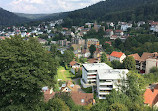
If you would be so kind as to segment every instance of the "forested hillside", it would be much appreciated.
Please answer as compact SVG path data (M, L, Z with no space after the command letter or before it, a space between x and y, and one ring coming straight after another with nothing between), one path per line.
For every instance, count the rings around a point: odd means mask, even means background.
M136 21L143 20L157 20L158 18L158 1L156 0L106 0L93 5L86 8L70 12L65 20L65 26L72 25L78 25L88 22L96 20L101 21L128 21L132 20Z
M21 17L24 17L30 19L37 19L45 17L49 15L50 14L32 14L18 13L14 13L17 15Z
M29 19L22 17L20 17L16 15L15 14L5 10L1 8L0 9L0 25L13 25L23 23L29 21Z

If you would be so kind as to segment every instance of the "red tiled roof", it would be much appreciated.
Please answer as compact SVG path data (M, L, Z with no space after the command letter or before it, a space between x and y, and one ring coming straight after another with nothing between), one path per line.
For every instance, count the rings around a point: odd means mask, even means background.
M114 30L111 29L107 29L106 32L110 32Z
M158 54L157 52L153 53L144 52L141 57L140 60L141 61L146 61L146 59L153 58L157 57L155 58L157 58Z
M120 33L124 31L121 30L115 30L115 32Z
M158 22L152 22L151 25L158 25Z
M75 92L71 92L71 96L73 100L75 103L75 104L80 105L87 105L91 103L93 103L93 93L87 93ZM82 102L82 100L83 100L83 101Z
M109 41L104 42L110 45L112 45L112 43L113 42Z
M109 55L115 57L119 58L125 53L119 52L114 51Z
M72 66L76 64L78 62L74 61L71 61L70 64L70 66Z
M134 56L132 57L136 60L139 60L140 58L140 56L138 54L139 53L128 55L129 56Z
M144 94L144 102L145 104L149 104L150 106L155 105L158 101L158 84L153 88L155 89L148 89L150 88L146 89L146 90Z
M44 101L46 102L50 100L48 99L52 99L54 97L55 93L56 92L52 92L50 95L50 90L48 90L44 92Z

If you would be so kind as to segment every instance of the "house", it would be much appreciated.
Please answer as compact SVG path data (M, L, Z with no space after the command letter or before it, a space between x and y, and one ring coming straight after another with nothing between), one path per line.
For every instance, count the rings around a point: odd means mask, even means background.
M86 58L88 58L91 54L88 49L82 49L82 56Z
M82 67L78 68L71 68L71 70L70 70L73 74L77 74L81 72L78 71L82 71Z
M0 36L0 40L5 40L7 38L4 36Z
M158 107L158 84L154 84L156 85L153 85L146 89L145 93L144 94L144 104L151 106L155 106Z
M78 85L74 85L71 81L67 81L69 82L66 82L66 84L62 84L61 88L60 86L60 91L63 92L77 92L78 90L79 85L78 87Z
M97 48L93 55L94 58L96 59L101 57L102 51Z
M110 41L106 41L105 44L110 44L108 45L112 46L112 42Z
M97 92L99 99L106 99L106 95L110 94L110 93L113 89L117 90L119 89L118 85L121 85L121 79L125 78L124 79L128 78L126 76L126 75L129 71L126 69L111 69L101 70L102 69L98 70L97 79Z
M71 92L71 94L70 94L72 99L75 103L75 104L83 106L91 104L94 104L95 102L93 98L93 93L87 93L75 92Z
M88 48L92 45L95 45L97 49L99 46L99 40L94 38L90 38L92 39L87 39L86 44L87 44L87 48Z
M97 25L96 21L94 24L94 29L97 33L98 31L101 27L101 25Z
M54 93L52 88L50 89L49 90L48 86L46 86L42 88L42 92L44 93L44 101L46 102L50 100L48 99L52 99L54 97L55 93L55 91Z
M139 21L137 24L138 27L142 26L142 25L146 24L145 21Z
M130 56L131 56L135 59L136 63L136 69L140 69L140 62L139 64L140 56L139 57L138 53L134 53L136 54L127 55Z
M140 58L138 57L134 57L136 61L136 67L140 72L141 73L150 73L150 69L154 67L158 67L158 53L156 52L152 53L144 52Z
M71 72L74 74L76 74L76 70L77 72L80 68L80 64L75 61L71 61L69 64L71 68Z
M114 35L114 33L112 29L107 29L106 32L107 37L110 36Z
M83 39L80 37L74 37L71 39L71 43L74 44L85 45L85 39Z
M69 64L71 68L80 68L80 64L75 61L71 61Z
M69 46L71 42L69 40L68 42L66 38L65 40L58 40L57 42L60 46L64 47L62 46Z
M151 25L150 30L154 32L158 32L158 22L153 22L149 25Z
M92 59L88 59L88 63L100 63L100 59L98 58L90 58Z
M116 30L114 31L115 35L119 36L123 36L124 34L123 30Z
M117 60L122 63L123 63L123 61L126 57L126 55L124 53L120 52L113 51L110 55L110 61Z
M126 31L127 31L128 28L132 28L132 24L130 23L122 22L121 25L121 30Z
M48 41L44 39L38 38L39 43L44 44L48 43Z

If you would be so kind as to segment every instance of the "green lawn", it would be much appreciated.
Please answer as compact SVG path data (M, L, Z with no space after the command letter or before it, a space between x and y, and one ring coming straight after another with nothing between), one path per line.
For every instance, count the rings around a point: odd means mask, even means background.
M74 75L69 71L71 70L65 70L65 68L60 66L58 69L57 74L57 79L62 79L62 81L65 81L70 80L74 77L76 76Z

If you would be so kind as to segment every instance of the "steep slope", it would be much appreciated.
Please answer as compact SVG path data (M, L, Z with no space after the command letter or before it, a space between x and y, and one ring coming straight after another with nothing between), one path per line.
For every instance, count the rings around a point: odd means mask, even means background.
M49 15L50 14L32 14L18 13L14 13L17 15L21 17L24 17L30 19L37 19L45 17Z
M65 26L72 25L79 25L84 23L85 22L97 20L100 21L104 20L105 21L117 21L121 20L125 21L136 20L136 21L141 20L146 20L151 19L153 20L158 19L158 1L156 0L105 0L107 1L102 1L98 3L83 9L78 10L70 12L65 19Z
M26 22L30 21L29 20L29 19L22 17L20 17L11 12L5 10L1 8L0 9L0 25L13 25L20 24Z

